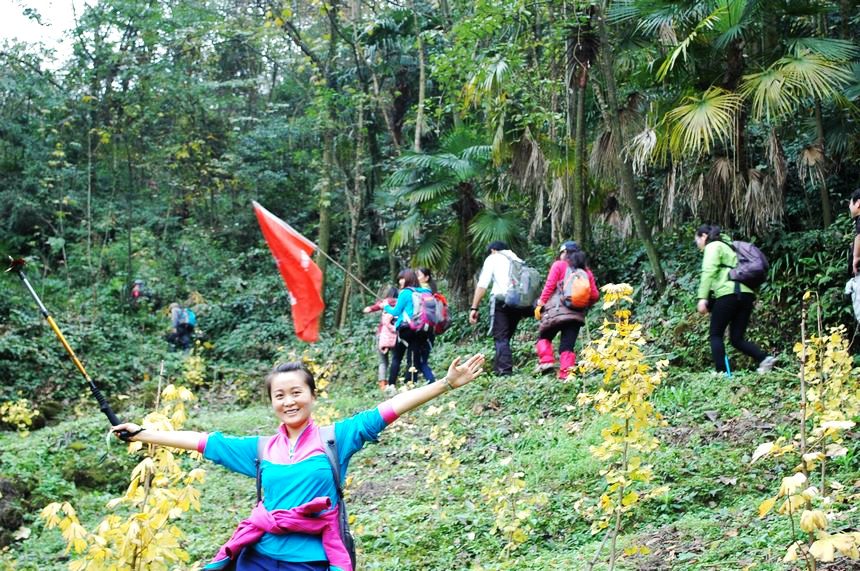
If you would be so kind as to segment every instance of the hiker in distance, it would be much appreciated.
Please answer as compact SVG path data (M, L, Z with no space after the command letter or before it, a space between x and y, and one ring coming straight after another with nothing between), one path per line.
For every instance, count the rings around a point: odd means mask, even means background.
M523 298L519 293L516 300L512 300L508 294L514 291L512 277L518 268L528 269L522 260L501 241L494 241L487 246L488 255L485 260L476 285L469 313L469 322L474 325L478 320L480 303L491 284L490 308L491 330L495 348L493 370L496 375L504 376L513 374L513 357L510 343L521 319L533 314L533 302L536 297L539 279L532 284L535 295L532 299Z
M398 295L394 306L387 305L383 306L382 311L394 316L395 320L394 326L397 333L397 341L392 350L388 374L388 383L384 390L390 394L396 391L396 385L400 372L401 365L404 355L407 357L406 382L416 382L422 353L428 343L429 331L425 329L413 329L411 325L415 307L413 293L424 294L433 294L429 288L421 287L416 272L411 269L401 270L398 276L398 281L401 285L401 289ZM436 381L428 366L421 370L429 384Z
M198 451L206 458L234 471L253 478L257 473L256 458L260 455L262 501L207 568L223 570L234 556L237 571L280 569L290 571L325 571L352 570L352 565L341 541L332 542L329 521L338 526L338 507L310 516L307 509L329 499L332 506L337 505L338 491L320 432L329 432L329 427L315 426L312 415L316 399L315 379L300 362L278 365L265 378L265 387L275 414L280 423L274 435L240 437L190 431L168 432L143 428L131 422L113 427L114 432L128 431L133 441ZM401 393L373 408L334 424L334 445L337 453L340 481L344 481L350 459L368 441L375 442L383 429L400 416L451 390L464 386L481 374L484 362L483 354L475 354L464 360L455 357L443 379ZM301 531L295 533L273 523L284 521L294 523L297 518ZM321 536L305 530L321 524L326 527ZM248 534L259 540L244 544L236 536L247 538ZM259 521L272 523L262 528L253 528Z
M727 373L727 362L724 341L725 330L728 326L731 346L756 360L758 373L766 373L772 370L777 358L770 356L755 344L744 338L749 324L755 300L754 290L740 281L732 281L729 276L730 271L738 265L738 256L729 239L721 235L720 226L701 225L695 233L695 244L703 253L697 308L698 312L702 314L711 313L709 337L713 362L716 372Z

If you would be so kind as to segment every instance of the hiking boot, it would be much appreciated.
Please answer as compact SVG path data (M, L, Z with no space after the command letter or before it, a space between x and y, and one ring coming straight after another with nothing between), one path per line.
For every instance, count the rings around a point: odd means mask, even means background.
M545 363L539 363L536 368L536 373L541 374L548 374L555 370L556 366L556 362L547 362Z
M386 396L393 396L397 394L397 389L395 385L388 384L383 390Z
M777 360L777 357L773 356L769 356L762 360L757 369L758 374L764 374L772 371Z

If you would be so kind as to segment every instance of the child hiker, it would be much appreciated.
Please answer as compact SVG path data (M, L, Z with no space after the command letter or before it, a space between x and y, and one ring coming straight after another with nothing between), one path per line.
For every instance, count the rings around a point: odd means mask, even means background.
M386 388L390 361L390 351L397 342L397 332L394 326L394 316L382 310L384 306L395 306L398 293L398 289L392 286L387 291L385 297L366 307L362 311L366 314L377 311L381 311L380 320L376 331L378 363L378 385L381 391Z

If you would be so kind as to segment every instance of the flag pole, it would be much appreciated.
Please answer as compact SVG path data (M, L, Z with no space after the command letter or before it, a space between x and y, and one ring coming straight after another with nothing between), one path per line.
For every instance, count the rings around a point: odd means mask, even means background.
M340 269L351 278L359 285L369 292L374 298L378 297L377 293L372 290L348 270L323 251L317 246L316 251L324 256L327 260L331 262Z

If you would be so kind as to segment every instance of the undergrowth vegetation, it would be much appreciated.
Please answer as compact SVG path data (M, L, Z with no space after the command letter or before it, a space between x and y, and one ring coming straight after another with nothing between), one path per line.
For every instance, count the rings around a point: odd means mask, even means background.
M514 345L518 371L512 378L486 374L471 385L398 420L352 461L347 493L362 569L385 570L417 569L530 570L607 568L610 536L616 569L785 569L786 550L798 539L798 529L823 528L819 515L760 518L761 499L775 493L774 483L798 467L788 454L753 454L763 441L785 447L795 439L803 398L799 389L799 364L788 349L779 352L783 364L770 375L760 376L738 367L731 378L704 373L706 353L692 347L655 336L659 322L641 328L625 320L654 315L639 291L618 291L632 315L604 294L609 307L592 311L581 338L593 348L581 354L583 367L567 382L532 375L532 325L524 323ZM64 380L67 393L42 392L46 404L55 403L45 427L23 435L11 422L0 436L0 518L3 526L0 566L15 570L95 568L103 535L106 549L121 550L108 528L120 530L120 521L151 502L154 518L167 504L145 500L128 487L130 473L139 481L185 486L185 482L133 469L144 457L107 437L103 419L84 396L70 364L56 356L55 378ZM259 336L212 335L205 327L206 311L200 313L204 337L189 355L166 352L158 332L160 316L137 309L116 326L129 329L141 348L129 382L105 383L124 419L139 420L156 407L159 383L187 383L199 397L188 407L187 429L261 435L273 430L276 422L261 398L261 376L271 362L303 358L321 379L318 423L341 418L375 405L382 398L375 388L375 354L370 334L376 323L356 317L340 332L306 347L275 342L261 348ZM178 499L183 509L169 513L177 561L206 562L253 506L253 481L191 458L179 461L185 474L208 473L205 482L197 483L200 510L187 511L197 498ZM832 534L858 529L860 518L851 508L833 512L827 496L847 508L858 493L860 443L846 423L838 436L816 445L827 457L827 491L820 487L817 502ZM455 355L491 349L482 332L458 326L451 341L441 336L431 362L440 371ZM833 333L807 340L811 351L843 366L855 366L846 348L851 336L843 331L834 350L822 345ZM664 319L690 320L689 343L705 345L703 320L694 321L677 307ZM610 393L615 390L644 390L651 396L631 408ZM630 381L609 376L613 367L628 367ZM227 312L214 294L206 306ZM807 355L806 383L816 385ZM224 343L243 343L245 350L219 348ZM833 397L813 393L810 404ZM65 522L64 535L49 525ZM658 371L661 381L642 384ZM833 370L818 359L815 370ZM795 552L803 560L803 544Z

